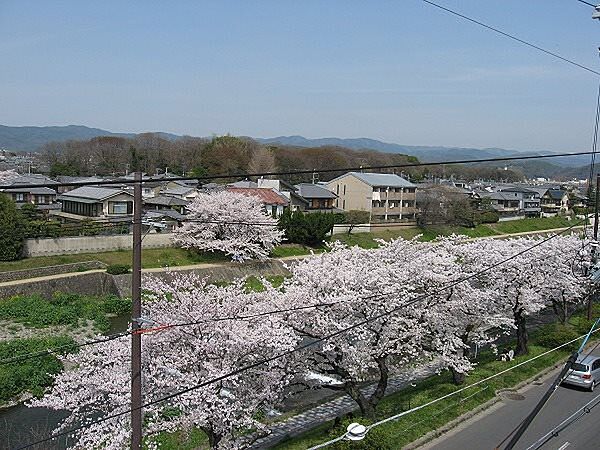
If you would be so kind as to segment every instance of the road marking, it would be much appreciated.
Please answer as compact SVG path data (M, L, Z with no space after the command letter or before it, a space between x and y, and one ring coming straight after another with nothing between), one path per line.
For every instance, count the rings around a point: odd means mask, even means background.
M567 448L570 444L570 442L566 441L568 442L565 442L562 446L557 449L558 450L563 450Z

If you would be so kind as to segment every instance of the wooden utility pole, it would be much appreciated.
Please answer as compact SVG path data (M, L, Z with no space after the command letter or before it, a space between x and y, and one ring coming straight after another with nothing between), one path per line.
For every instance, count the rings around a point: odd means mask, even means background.
M131 386L131 426L132 430L131 445L131 450L141 450L142 446L142 381L141 358L141 334L137 331L141 326L140 322L141 312L141 263L142 241L141 230L142 208L142 177L141 172L137 171L134 178L134 202L133 235L132 286L132 309Z

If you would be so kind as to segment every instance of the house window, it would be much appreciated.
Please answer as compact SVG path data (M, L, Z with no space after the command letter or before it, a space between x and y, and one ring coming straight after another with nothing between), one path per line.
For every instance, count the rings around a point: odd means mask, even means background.
M342 209L344 209L344 211L346 207L345 203L346 201L344 198L343 203Z
M346 193L346 185L344 185L343 188L343 195L347 194Z
M337 184L336 187L336 194L339 195L339 184Z
M12 195L14 195L14 198L15 202L23 202L24 200L24 194L22 193L16 193Z
M130 202L109 202L109 214L127 214L128 212L128 203Z

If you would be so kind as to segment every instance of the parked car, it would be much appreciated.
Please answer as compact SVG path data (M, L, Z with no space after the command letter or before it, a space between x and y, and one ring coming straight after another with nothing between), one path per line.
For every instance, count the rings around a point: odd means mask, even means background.
M593 391L596 384L600 383L600 357L594 356L588 356L576 361L573 365L567 376L562 382L565 384L582 387L587 389Z

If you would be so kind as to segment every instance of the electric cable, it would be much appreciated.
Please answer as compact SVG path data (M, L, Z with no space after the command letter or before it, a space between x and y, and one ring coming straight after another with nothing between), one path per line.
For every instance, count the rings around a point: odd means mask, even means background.
M457 164L466 164L544 159L588 155L592 153L588 151L583 152L561 153L542 155L511 156L503 157L472 159L452 160L448 161L408 163L383 165L362 166L330 168L293 170L289 171L280 171L260 172L250 173L246 172L236 173L227 173L214 175L185 177L174 177L157 179L151 177L142 180L142 184L153 182L192 181L200 182L221 179L243 179L251 177L284 176L282 175L303 175L317 173L327 173L376 170L439 166ZM92 186L115 185L126 185L135 184L136 180L126 180L122 181L108 180L101 181L73 182L59 183L60 186ZM27 184L23 183L18 186L25 188L44 187L54 187L58 186L56 183L35 183ZM10 185L0 185L0 190L5 190L15 187Z
M580 68L596 75L600 75L598 71L553 52L520 38L477 20L429 0L421 0L424 2L439 9L487 29L527 46L567 63Z
M398 419L444 400L474 387L487 382L497 377L505 374L517 368L532 362L538 359L572 344L585 337L587 335L582 335L578 337L539 354L534 357L530 358L489 376L464 387L423 404L402 412L388 417L372 424L367 427L367 431L373 428ZM342 436L310 448L309 450L313 450L326 447L340 440L344 439L345 436ZM594 330L595 334L600 329Z
M314 346L319 343L324 342L392 314L407 307L422 301L432 295L438 294L466 281L477 278L495 268L500 266L565 233L567 229L541 240L529 247L472 274L454 281L442 287L435 289L431 292L420 295L415 298L384 312L376 314L347 327L340 329L270 357L259 360L218 376L181 390L145 403L138 408L132 408L97 419L80 426L69 429L21 447L17 450L25 449L57 438L61 436L68 435L93 425L107 421L146 407L161 403L198 389L224 380L260 366L279 360L287 356ZM363 297L366 299L376 297L381 295ZM573 224L569 229L579 224L580 222ZM481 382L488 380L484 378ZM569 342L569 344L579 339Z

